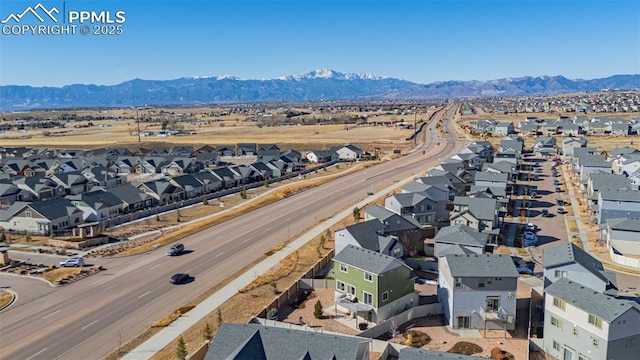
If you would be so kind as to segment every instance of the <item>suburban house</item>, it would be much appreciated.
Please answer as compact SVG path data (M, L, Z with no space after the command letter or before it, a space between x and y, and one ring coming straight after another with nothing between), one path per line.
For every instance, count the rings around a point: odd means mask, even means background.
M62 197L58 196L32 202L16 202L6 210L0 212L0 227L9 231L14 231L23 232L31 234L44 235L76 226L83 222L83 212L68 200Z
M373 251L386 255L398 258L404 256L403 246L399 241L398 237L390 235L385 233L384 226L380 221L373 219L363 222L357 223L335 231L334 235L335 243L335 253L342 251L346 246L351 245L364 248Z
M609 218L603 230L603 237L606 239L608 248L613 252L617 254L627 255L640 256L640 218Z
M500 173L492 171L482 171L475 174L475 181L474 185L478 187L497 188L503 189L504 191L509 192L511 191L510 173Z
M444 316L451 327L457 329L500 329L511 330L515 329L517 280L519 276L511 256L500 254L448 254L439 259L438 266L439 271L437 297L439 302L444 304Z
M453 203L453 210L451 211L450 218L451 225L466 225L480 232L490 234L489 243L493 244L497 243L497 237L500 229L498 215L499 203L496 199L479 197L455 196Z
M83 212L83 222L89 222L102 221L121 214L123 209L122 201L114 195L107 191L103 190L99 190L76 195L69 195L66 197L69 201Z
M267 161L270 160L277 158L280 156L280 149L277 145L273 144L258 144L257 147L257 155L258 159Z
M561 279L545 288L544 311L544 351L558 359L593 360L600 359L637 359L640 352L640 305L631 300L617 298L594 290L577 282L566 279Z
M598 192L598 201L597 224L602 225L610 218L633 218L640 217L640 191L619 189L603 189Z
M336 284L335 299L338 310L352 314L363 319L368 322L379 323L401 312L418 305L418 294L414 292L414 276L411 268L396 258L351 245L347 245L343 250L337 253L333 259Z
M167 179L159 179L157 180L151 181L140 184L136 187L155 200L152 202L156 205L163 205L169 203L171 203L185 199L184 190Z
M253 143L238 143L236 147L236 155L239 156L256 156L257 154L257 144Z
M333 151L329 150L318 150L316 151L312 151L306 154L306 158L309 162L314 163L324 163L329 162L336 159L337 158L337 154Z
M587 147L587 139L582 137L569 137L562 140L562 153L564 157L572 157L574 152L574 148L579 147Z
M129 183L109 189L111 190L108 191L123 201L123 212L127 213L151 207L153 203L153 197Z
M181 189L184 193L184 198L193 198L205 194L205 188L203 183L199 181L196 177L191 174L183 174L185 175L176 176L170 179L169 182Z
M434 239L434 255L439 258L449 253L453 247L458 246L462 248L464 253L473 254L484 254L488 239L488 235L479 232L465 225L453 225L442 228L437 234ZM456 249L455 251L460 251Z
M397 237L402 245L404 254L409 256L413 256L424 253L424 238L435 235L435 228L423 228L413 217L406 215L402 216L377 205L373 205L365 210L365 221L375 220L381 223L384 227L384 233Z
M72 195L79 194L90 190L96 183L91 182L78 171L63 173L57 173L50 176L50 178L64 188L66 195Z
M555 156L557 153L556 143L556 139L551 137L544 137L542 136L537 138L534 142L532 146L533 151L534 155L546 157Z
M96 185L106 189L122 184L126 183L126 177L120 175L114 170L107 167L99 166L95 166L83 170L82 175L89 180L95 183Z
M292 359L309 360L322 359L345 360L370 360L370 340L360 337L339 335L267 326L251 323L247 324L223 323L219 328L205 355L203 360L218 360L222 359L233 360L252 359L271 360Z
M362 149L354 145L349 144L339 147L332 148L331 150L335 152L340 160L349 161L359 160L363 158L364 152Z
M499 135L506 136L514 133L514 127L513 122L499 122L494 125L494 127L493 136L497 136Z
M219 167L221 168L212 169L210 172L217 178L221 181L223 188L231 188L237 186L238 182L236 178L238 174L237 174L228 167Z
M385 208L397 214L410 216L416 220L422 227L439 227L439 224L448 220L449 212L446 207L448 201L436 201L426 193L398 193L385 198Z
M588 179L589 175L596 172L605 173L611 173L611 163L606 161L598 160L587 160L580 163L579 173L579 177L580 181Z
M15 201L25 201L30 198L30 194L25 190L19 188L10 182L5 182L0 179L0 206L4 207L12 205Z
M509 137L502 139L500 142L500 152L505 152L503 151L511 150L515 151L521 155L524 149L524 141L523 139L518 137L519 138L514 139L510 137ZM494 161L495 163L495 158Z
M595 291L606 292L613 294L617 293L616 276L614 272L605 271L601 262L591 255L574 244L569 242L559 244L545 248L543 252L544 282L544 286L546 287L559 280L565 278L589 287Z

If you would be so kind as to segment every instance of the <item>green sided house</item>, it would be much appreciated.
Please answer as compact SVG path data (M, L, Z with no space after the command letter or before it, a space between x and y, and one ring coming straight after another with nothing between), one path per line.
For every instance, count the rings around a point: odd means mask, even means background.
M418 295L414 291L414 283L415 277L412 273L411 268L396 258L352 245L348 245L333 258L336 283L335 295L336 309L345 313L352 314L369 323L379 323L418 304Z

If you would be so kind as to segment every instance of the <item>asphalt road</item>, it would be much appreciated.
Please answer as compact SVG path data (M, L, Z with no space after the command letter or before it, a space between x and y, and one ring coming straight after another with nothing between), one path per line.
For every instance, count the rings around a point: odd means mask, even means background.
M177 257L165 257L166 247L135 257L95 260L96 264L103 265L107 270L83 280L51 291L43 291L42 296L18 303L0 315L0 359L97 359L102 358L145 330L154 322L220 282L242 267L253 262L270 249L290 237L314 226L317 222L351 206L366 197L367 191L381 189L396 181L412 176L422 176L426 169L436 165L462 148L462 144L449 128L446 136L447 146L435 155L429 151L435 141L444 141L428 130L422 148L406 156L368 168L290 197L191 235L181 240L191 252ZM187 272L196 277L194 282L178 286L169 284L168 279L174 272ZM4 286L6 277L0 277L0 286Z

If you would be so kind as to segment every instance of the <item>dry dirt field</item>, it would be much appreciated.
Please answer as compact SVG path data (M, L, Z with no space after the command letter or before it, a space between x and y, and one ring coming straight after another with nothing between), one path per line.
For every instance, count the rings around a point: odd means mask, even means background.
M46 144L51 147L88 148L102 146L149 147L170 144L186 144L198 147L204 145L227 145L245 142L252 143L275 143L285 150L291 148L303 151L327 148L334 145L349 143L358 144L368 151L377 146L384 151L407 144L406 139L413 131L381 125L382 122L415 120L398 115L381 115L371 116L368 124L360 125L350 124L262 126L255 121L248 121L247 115L233 114L221 117L213 117L212 114L219 109L205 108L196 109L156 109L140 111L138 116L142 119L149 119L140 123L140 132L149 132L162 130L161 121L174 119L179 114L192 114L183 120L175 122L175 128L183 130L190 134L164 137L152 136L143 136L138 143L136 116L135 111L131 109L92 111L87 110L70 112L78 118L85 116L104 117L109 120L92 120L93 126L76 128L75 125L88 125L88 120L69 122L65 128L22 130L11 130L0 134L0 141L3 146L42 146ZM69 112L61 111L45 112L5 113L0 115L3 121L10 122L17 118L30 116L48 119L56 119ZM351 113L313 114L318 118L329 118L333 116L345 116ZM418 120L427 120L433 111L419 114Z

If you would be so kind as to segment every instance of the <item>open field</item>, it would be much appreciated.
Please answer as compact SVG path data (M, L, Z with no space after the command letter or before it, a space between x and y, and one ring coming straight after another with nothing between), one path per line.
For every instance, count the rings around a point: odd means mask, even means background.
M360 121L349 121L350 123L317 124L298 126L294 125L266 126L261 122L250 120L249 115L233 114L221 117L211 116L217 109L205 108L197 109L159 109L145 110L139 114L141 121L139 125L141 133L163 130L162 122L166 122L165 128L181 130L189 134L162 137L154 136L143 136L138 143L136 116L135 111L131 109L93 111L85 110L72 112L75 120L70 122L63 128L10 130L0 134L0 142L5 146L47 146L55 148L73 147L78 148L88 148L118 144L118 146L137 147L163 146L167 144L186 144L198 147L204 145L227 145L245 142L250 143L274 143L285 149L292 148L303 151L327 148L338 144L351 143L357 144L369 151L374 147L380 147L383 151L407 145L404 139L411 135L412 131L379 124L383 123L405 121L409 122L426 120L434 111L427 111L416 116L404 115L367 114L368 122ZM31 117L46 119L57 119L69 113L63 111L41 112L7 113L1 115L4 121L10 122L17 118ZM336 113L312 114L319 121L338 117L360 117L364 114ZM176 119L177 114L191 114L184 118ZM91 120L80 120L88 116L93 116Z

